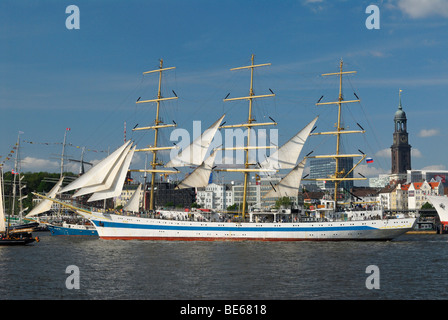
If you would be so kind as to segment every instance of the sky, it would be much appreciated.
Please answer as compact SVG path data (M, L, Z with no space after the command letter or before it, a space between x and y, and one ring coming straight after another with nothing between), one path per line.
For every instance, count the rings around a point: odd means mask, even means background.
M81 159L81 147L85 148L84 160L95 163L120 146L126 138L135 141L139 147L150 145L153 139L151 132L132 132L132 127L152 125L155 115L155 104L136 104L137 99L156 98L158 77L154 75L142 75L146 71L157 69L162 58L166 67L177 67L163 74L163 97L170 97L175 92L179 99L163 104L161 116L166 123L176 122L180 128L192 131L194 121L200 121L203 130L225 113L227 125L247 121L248 102L223 102L229 92L229 98L248 95L250 75L248 71L230 71L231 68L249 65L252 53L256 64L272 63L255 70L255 94L276 94L275 98L257 99L253 110L258 123L275 119L279 145L283 143L318 115L317 131L330 130L336 121L334 107L314 105L323 94L322 102L334 101L338 96L338 78L320 75L338 71L340 60L344 61L344 70L358 72L346 77L343 84L344 99L353 100L355 92L362 102L344 106L344 122L348 128L357 129L357 122L366 130L366 134L343 143L345 152L360 149L375 160L370 164L363 163L358 170L369 178L391 172L390 149L394 127L393 118L398 106L398 92L402 89L402 104L407 116L407 124L412 152L412 169L448 169L447 132L446 128L448 92L448 0L395 0L373 1L343 0L188 0L70 0L1 0L0 5L0 155L7 171L14 167L15 143L20 140L21 171L42 171L59 172L63 138L66 133L66 156L72 159ZM334 152L334 143L310 139L301 154ZM65 12L71 4L79 8L79 29L67 29L67 20L73 24L73 11ZM132 168L143 168L145 155L140 153L134 157ZM369 5L377 5L379 20L371 20L372 11L365 12ZM169 132L161 135L161 143L172 144ZM78 163L66 162L66 170L78 171ZM378 23L379 29L368 29L365 21Z

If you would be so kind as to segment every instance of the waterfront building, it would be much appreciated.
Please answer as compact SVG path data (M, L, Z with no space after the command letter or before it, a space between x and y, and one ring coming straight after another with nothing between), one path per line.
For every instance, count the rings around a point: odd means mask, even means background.
M197 188L196 201L199 207L209 209L214 208L220 210L226 210L226 208L235 204L241 204L243 196L243 185L239 183L237 185L233 180L230 185L211 183L207 186L203 188ZM269 192L272 188L276 184L282 179L282 175L275 174L277 175L265 176L255 175L249 184L248 193L248 205L254 208L263 209L269 209L276 205L277 198L269 198L263 199L263 196ZM299 198L297 197L290 197L292 203L297 204Z
M391 206L391 194L396 187L397 186L391 186L389 185L387 186L379 192L378 196L378 200L381 207L385 210L390 210Z
M420 182L426 181L431 182L441 182L445 185L448 175L448 170L407 170L407 183Z
M310 174L309 176L310 180L318 178L327 177L329 178L333 176L335 171L336 165L336 160L332 158L319 158L317 159L310 159ZM345 172L349 172L353 167L353 158L339 158L339 170ZM315 181L316 185L322 190L330 190L334 189L334 181ZM340 183L338 187L350 190L353 186L353 180L348 180ZM353 171L346 177L349 178L353 178Z
M436 196L444 194L444 188L442 182L429 182L426 181L422 182L409 183L408 187L408 206L409 210L413 210L420 209L428 201L426 196Z
M407 177L407 170L411 170L411 146L409 145L407 127L407 121L406 114L403 110L401 100L401 89L399 95L399 102L398 109L395 113L394 118L394 124L393 143L391 147L391 174L390 181L396 183L405 182Z
M388 174L382 174L377 177L371 178L369 178L369 187L374 188L383 188L388 185L389 185L390 179L390 175Z
M248 208L253 207L257 208L261 208L262 204L261 203L261 185L257 183L249 182L247 186L247 194L246 199ZM244 188L243 184L232 185L233 200L235 205L236 204L242 205L243 199Z
M256 176L257 182L260 186L261 203L261 207L258 208L267 210L275 206L276 202L279 198L263 198L263 196L272 190L273 186L274 186L279 182L280 182L284 175L277 174L273 174L275 175L264 176L257 178ZM290 198L293 203L297 203L297 197L290 197Z
M409 207L408 202L408 187L409 186L405 185L398 184L391 193L390 200L390 210L395 211L408 210Z
M228 186L224 185L220 185L215 183L212 183L207 186L203 188L198 188L196 196L196 202L201 208L225 210L233 204L233 195L232 191Z
M196 199L196 193L195 188L175 189L176 185L175 183L167 182L157 182L154 189L154 202L155 208L176 207L191 207L192 203L194 203ZM145 193L146 201L146 206L149 210L150 197L150 193L148 189ZM148 185L149 189L151 187Z
M391 185L380 191L378 200L384 209L393 211L412 210L420 210L427 201L428 203L427 196L436 195L444 195L444 185L440 182L428 182L427 181L414 183Z
M389 185L384 188L380 191L378 196L378 200L383 209L387 210L396 211L408 210L408 185L395 184L397 185Z
M138 184L125 184L121 192L120 196L118 196L115 200L115 207L121 206L125 206L126 204L130 199L138 188ZM140 199L140 203L139 207L142 208L143 206L143 197L144 191L142 187L141 189L139 199Z

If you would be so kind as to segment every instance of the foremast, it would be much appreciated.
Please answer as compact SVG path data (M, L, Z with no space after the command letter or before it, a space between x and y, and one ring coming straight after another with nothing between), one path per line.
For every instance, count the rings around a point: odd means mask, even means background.
M358 124L361 130L345 130L345 128L342 124L342 105L348 103L355 103L361 101L355 93L357 100L344 100L342 86L342 81L343 75L356 73L356 71L343 71L343 61L341 58L339 68L339 72L322 74L322 76L331 76L335 75L339 77L339 92L338 101L328 102L317 102L315 106L330 105L336 105L338 108L338 117L337 122L335 125L336 131L312 133L309 135L332 135L336 136L336 153L332 155L327 155L309 156L306 158L333 158L335 161L335 172L331 177L327 177L312 179L304 179L302 180L325 181L334 181L334 193L335 209L337 209L338 191L338 187L343 181L366 180L366 177L357 178L349 176L354 170L367 156L360 150L361 154L341 154L341 136L344 134L365 133L365 130ZM360 160L346 173L344 169L340 169L340 159L345 158L355 158L360 156Z
M246 210L246 205L248 182L249 176L251 172L270 171L273 171L255 168L250 168L256 164L254 163L249 163L249 151L253 149L270 148L269 146L250 146L250 133L252 128L256 126L274 125L278 124L276 122L260 123L254 123L255 119L252 117L253 103L254 99L271 97L275 97L275 95L271 90L271 94L259 95L255 95L253 83L254 83L254 69L259 67L270 66L271 63L260 64L254 65L254 54L251 55L251 65L229 69L232 71L250 69L250 83L249 94L248 96L232 98L227 99L227 96L223 101L225 102L230 101L245 100L249 100L248 109L248 118L247 123L232 125L225 125L220 127L221 129L226 128L230 128L245 127L247 130L247 143L244 147L227 148L223 148L223 150L239 150L243 149L245 154L245 159L244 168L240 169L223 169L222 171L244 172L243 199L241 214L244 219Z
M169 150L175 148L175 146L171 147L158 147L158 139L159 129L171 127L175 127L177 124L165 124L159 119L161 102L164 101L178 99L178 96L170 97L162 97L162 72L175 69L175 67L163 68L163 59L161 59L159 68L151 71L143 72L144 75L147 74L159 73L158 91L156 99L137 101L136 104L145 103L156 103L156 114L154 124L153 126L142 127L134 128L133 131L148 130L154 130L154 141L153 145L142 149L136 149L137 152L152 152L153 155L151 165L152 169L129 170L135 172L147 172L151 173L151 180L150 197L149 210L154 210L154 199L155 179L156 173L170 173L168 174L180 173L178 171L163 169L157 169L158 166L163 166L163 163L159 163L157 160L157 152L163 150Z

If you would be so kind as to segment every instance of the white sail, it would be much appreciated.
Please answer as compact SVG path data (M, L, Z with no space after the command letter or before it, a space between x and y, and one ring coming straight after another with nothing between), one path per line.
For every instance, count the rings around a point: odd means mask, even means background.
M304 159L292 170L272 189L268 193L263 196L263 198L278 198L286 196L293 197L298 195L299 188L302 176L306 161L306 159Z
M126 176L136 148L135 145L128 153L117 174L112 184L109 189L103 190L95 193L89 198L88 202L96 201L116 197L120 195L125 181Z
M276 170L283 169L290 169L295 167L301 151L314 125L318 118L318 116L282 146L273 153L273 154L260 164L262 169L272 169Z
M201 165L205 158L210 145L221 123L225 116L224 115L214 123L197 138L187 147L180 152L175 158L169 161L166 165L166 167L193 166Z
M62 193L76 189L101 184L104 180L107 174L113 167L117 160L126 148L130 141L125 143L110 155L91 168L90 170L80 177L62 189L59 193Z
M98 184L81 188L72 197L78 197L84 195L106 190L110 189L116 178L129 152L131 145L128 145L120 155L117 159L113 166L106 174L104 179L101 184Z
M139 184L138 188L136 190L129 200L123 208L124 211L128 211L137 212L139 211L140 203L140 198L142 186L142 184Z
M2 232L2 233L6 231L6 226L5 215L3 199L4 194L3 193L3 171L4 170L0 169L0 211L0 232Z
M50 210L53 202L52 201L47 199L44 199L38 203L26 216L27 217L31 217ZM64 178L65 177L61 177L60 179L46 195L46 197L51 198L55 198L56 195L59 191L62 185Z
M212 170L217 151L214 151L207 159L180 183L176 188L177 189L189 188L196 187L203 187L208 185L209 180Z

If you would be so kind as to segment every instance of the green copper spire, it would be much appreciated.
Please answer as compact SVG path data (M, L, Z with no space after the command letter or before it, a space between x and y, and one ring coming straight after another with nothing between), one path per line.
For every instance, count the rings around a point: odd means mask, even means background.
M406 114L403 110L402 107L401 98L401 94L402 90L400 88L399 93L399 102L398 109L395 113L395 118L394 116L395 121L406 121Z

